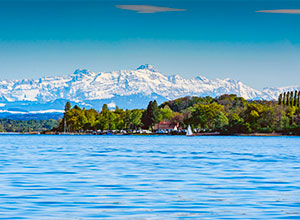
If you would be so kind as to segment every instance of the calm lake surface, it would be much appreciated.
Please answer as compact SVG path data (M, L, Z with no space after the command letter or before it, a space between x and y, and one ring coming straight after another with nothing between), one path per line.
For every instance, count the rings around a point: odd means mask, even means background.
M0 219L143 219L300 219L300 137L200 137L136 136L88 136L0 135Z

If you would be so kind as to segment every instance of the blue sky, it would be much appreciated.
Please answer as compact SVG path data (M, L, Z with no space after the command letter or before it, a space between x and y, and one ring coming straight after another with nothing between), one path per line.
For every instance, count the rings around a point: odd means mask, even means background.
M179 74L188 78L203 75L209 78L229 78L240 80L253 87L260 89L266 86L273 87L300 84L300 14L294 9L300 9L300 1L196 1L156 1L57 1L36 0L8 1L0 0L0 79L10 79L37 78L42 76L70 74L77 68L87 68L93 71L109 71L123 69L134 69L141 64L148 63L154 65L162 72L166 74ZM285 11L277 13L256 12L263 10L277 10L287 9L295 11ZM166 12L158 12L154 10L161 10Z

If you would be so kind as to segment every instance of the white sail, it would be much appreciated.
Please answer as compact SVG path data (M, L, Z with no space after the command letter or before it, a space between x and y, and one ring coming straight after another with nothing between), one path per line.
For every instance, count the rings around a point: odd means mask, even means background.
M190 125L188 125L186 136L192 136L193 134L192 130Z

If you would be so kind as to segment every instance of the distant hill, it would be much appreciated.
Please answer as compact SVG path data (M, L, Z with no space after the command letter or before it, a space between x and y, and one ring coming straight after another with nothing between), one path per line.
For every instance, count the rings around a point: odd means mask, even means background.
M52 119L57 120L61 118L63 118L63 113L45 113L31 114L33 113L20 114L12 113L14 114L8 113L0 113L0 119L2 118L16 120L22 120L26 121L31 120L47 120Z

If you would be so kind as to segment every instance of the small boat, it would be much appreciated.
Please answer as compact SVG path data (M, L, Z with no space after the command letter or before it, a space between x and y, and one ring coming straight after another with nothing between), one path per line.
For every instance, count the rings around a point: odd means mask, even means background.
M193 133L190 125L188 125L186 136L193 136Z

